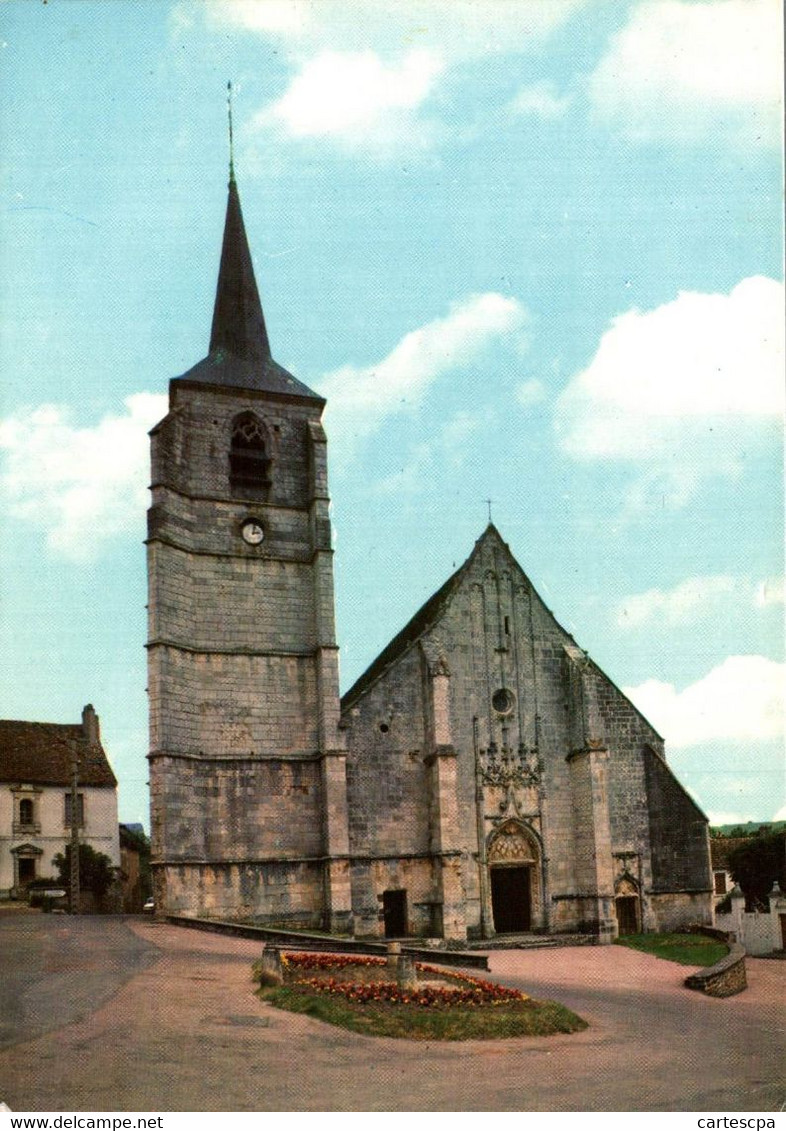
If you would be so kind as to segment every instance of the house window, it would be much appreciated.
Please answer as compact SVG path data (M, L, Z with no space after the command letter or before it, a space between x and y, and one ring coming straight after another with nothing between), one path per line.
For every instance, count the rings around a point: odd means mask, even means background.
M270 486L269 473L269 460L267 456L263 426L256 416L251 412L242 414L233 421L229 459L230 469L230 482L232 489L259 491L266 489Z
M40 833L38 806L38 797L30 795L31 791L27 788L14 792L13 826L12 835L16 836Z
M66 793L64 797L65 806L64 813L64 823L67 827L71 827L72 823L72 819L71 815L72 809L72 794ZM84 794L77 794L77 822L79 826L84 826Z
M714 874L714 887L716 895L722 895L726 894L727 890L726 874L725 871L716 871Z

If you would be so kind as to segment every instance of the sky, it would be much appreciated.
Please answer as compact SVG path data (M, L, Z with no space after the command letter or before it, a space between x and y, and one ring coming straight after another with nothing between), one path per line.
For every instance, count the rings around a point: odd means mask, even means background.
M0 514L1 518L0 717L74 723L92 701L119 784L120 818L148 826L144 535L149 469L147 432L165 413L168 382L206 356L226 203L227 159L226 83L233 80L235 168L273 355L287 369L327 398L338 633L343 691L470 552L489 515L556 618L666 738L669 764L715 824L786 816L784 783L782 28L777 0L177 0L6 0L0 3L2 170L0 177Z

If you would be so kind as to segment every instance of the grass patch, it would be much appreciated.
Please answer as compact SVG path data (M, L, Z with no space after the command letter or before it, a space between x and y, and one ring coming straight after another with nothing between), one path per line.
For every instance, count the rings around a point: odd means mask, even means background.
M586 1028L586 1022L556 1002L536 1002L521 991L459 972L420 962L415 963L416 981L403 988L392 979L385 960L378 957L296 953L284 953L281 957L281 974L272 974L263 961L254 965L254 976L259 984L258 996L275 1007L307 1016L369 1036L384 1036L414 1040L465 1040L547 1035L574 1032Z
M278 1008L298 1013L369 1036L382 1036L415 1040L436 1040L451 1041L529 1036L542 1036L580 1031L587 1027L586 1022L566 1008L554 1002L523 1001L471 1007L439 1006L429 1009L410 1004L387 1002L354 1003L342 997L319 994L297 984L260 989L261 998Z
M666 933L662 934L649 933L636 935L623 936L614 941L618 944L674 962L695 967L707 967L713 965L728 954L729 950L728 946L713 938L700 934Z

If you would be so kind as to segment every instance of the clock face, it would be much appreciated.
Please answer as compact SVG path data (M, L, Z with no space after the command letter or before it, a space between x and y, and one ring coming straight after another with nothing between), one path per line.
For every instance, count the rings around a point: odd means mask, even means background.
M264 530L261 524L255 520L247 520L243 525L241 530L242 536L248 545L260 545L264 538Z

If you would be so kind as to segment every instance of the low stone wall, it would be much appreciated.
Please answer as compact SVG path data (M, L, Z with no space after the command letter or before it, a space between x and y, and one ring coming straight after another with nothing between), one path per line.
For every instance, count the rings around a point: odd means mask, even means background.
M696 972L687 977L684 983L686 987L697 990L707 995L721 998L736 995L747 988L744 948L736 943L731 943L729 954L714 965Z
M387 955L387 944L368 942L360 940L297 932L238 923L176 915L166 915L165 920L173 925L245 938L257 939L266 944L288 949L350 954ZM467 967L488 970L488 959L486 955L462 951L423 947L403 942L401 946L402 952L415 959L445 966Z

